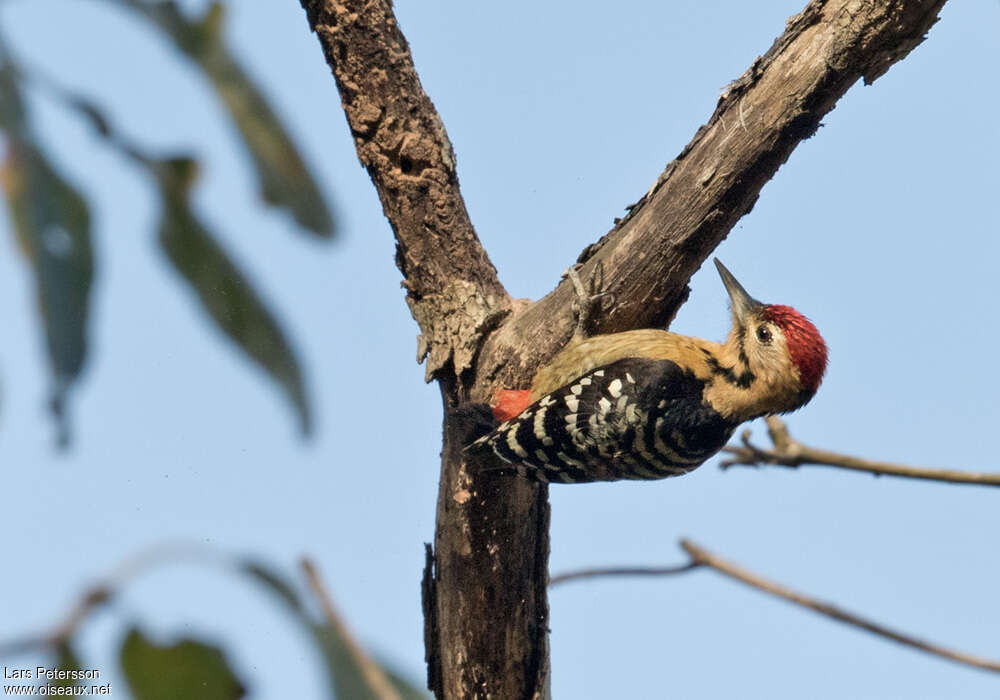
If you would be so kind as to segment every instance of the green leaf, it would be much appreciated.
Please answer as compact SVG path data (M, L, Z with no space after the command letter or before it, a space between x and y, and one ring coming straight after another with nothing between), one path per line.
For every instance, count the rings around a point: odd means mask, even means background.
M0 56L4 61L0 68L0 127L11 135L23 138L27 128L27 122L25 108L19 86L18 75L0 45Z
M203 307L221 330L278 383L295 409L302 434L307 435L311 432L311 412L298 362L282 329L249 281L192 212L188 196L191 185L197 174L197 163L189 159L178 159L152 162L151 167L159 182L163 205L159 233L159 242L173 266L190 285Z
M191 210L189 193L198 172L197 162L187 158L157 160L116 132L101 110L87 99L50 83L50 87L67 106L77 111L109 144L118 149L134 163L145 167L155 179L159 187L163 206L159 231L159 242L173 265L190 285L216 325L273 378L285 392L294 407L302 434L311 432L311 414L298 362L283 331L246 278ZM17 117L21 114L17 103L0 101L0 119L7 113ZM10 169L12 187L18 190L18 170ZM28 239L24 247L33 260L36 246ZM0 91L4 88L3 73L0 69ZM14 105L4 111L3 104Z
M233 120L254 163L262 199L270 204L288 209L301 227L321 237L331 237L335 225L330 210L314 179L277 115L262 93L241 67L225 42L223 34L224 6L214 1L199 20L189 19L172 0L148 3L141 0L115 0L135 10L152 22L174 41L175 46L200 67L215 89Z
M120 662L133 697L138 700L236 700L245 696L245 688L235 675L220 648L190 639L181 640L172 645L160 646L148 640L138 628L133 627L126 636L120 652Z
M0 186L4 192L20 247L31 265L34 275L37 301L44 325L49 362L53 377L51 408L58 424L58 442L62 447L69 443L69 425L65 407L66 394L80 374L86 359L90 296L94 270L89 209L83 197L57 172L31 138L24 120L24 112L12 72L6 67L0 70L0 102L7 105L0 109L0 125L7 133L7 154L0 168Z

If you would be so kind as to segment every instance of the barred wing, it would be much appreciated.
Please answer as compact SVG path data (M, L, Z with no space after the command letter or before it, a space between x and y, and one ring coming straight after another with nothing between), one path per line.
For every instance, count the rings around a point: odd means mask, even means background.
M474 443L469 449L478 453L490 452L522 476L543 481L570 483L632 479L658 479L690 472L722 448L737 426L723 418L703 400L704 382L672 361L629 358L598 368L545 396Z

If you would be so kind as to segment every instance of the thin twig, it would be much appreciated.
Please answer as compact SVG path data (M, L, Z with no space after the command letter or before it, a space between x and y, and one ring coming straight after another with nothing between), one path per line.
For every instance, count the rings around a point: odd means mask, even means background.
M845 623L926 653L979 669L1000 673L1000 662L954 650L897 631L832 605L797 592L745 570L720 558L688 540L681 540L681 545L691 557L694 564L710 568L752 587Z
M683 573L694 570L701 565L693 561L685 564L669 567L632 567L610 568L597 568L566 572L549 578L549 587L570 581L593 578L617 576L659 576Z
M308 558L303 558L300 563L310 588L319 603L328 624L343 642L348 652L361 672L368 687L379 700L402 700L402 698L383 671L355 640L334 608L331 597L326 590L315 566Z
M787 427L779 418L772 416L767 419L768 430L775 448L767 449L758 447L750 442L750 431L746 429L741 436L742 446L727 446L724 451L734 456L721 463L720 467L774 465L795 468L805 465L820 465L870 473L878 476L887 475L941 482L996 486L1000 486L1000 473L978 473L958 470L918 467L869 460L809 447L790 438Z
M709 568L752 587L876 635L932 655L975 668L1000 673L1000 662L958 651L902 633L827 603L802 594L750 572L722 559L689 540L683 539L679 543L691 558L686 564L664 567L640 567L596 568L568 572L550 578L550 586L572 580L589 578L640 575L671 575L703 568Z
M165 564L173 564L185 561L214 564L226 564L229 560L217 550L197 542L179 541L168 541L151 546L125 559L100 583L88 587L76 601L64 618L49 631L23 637L0 643L0 657L15 656L41 650L55 649L67 643L93 612L113 599L116 593L131 581L150 570Z

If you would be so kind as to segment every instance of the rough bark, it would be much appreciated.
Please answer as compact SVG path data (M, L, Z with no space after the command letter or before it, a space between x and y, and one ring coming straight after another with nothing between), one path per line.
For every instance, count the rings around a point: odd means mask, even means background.
M476 475L460 451L468 428L453 410L461 401L486 399L497 386L527 387L536 369L566 343L573 329L571 287L563 283L539 302L516 310L474 232L459 191L454 155L440 118L421 87L406 42L394 18L390 0L301 0L335 77L360 160L371 175L394 233L409 306L421 329L417 359L427 359L427 379L438 379L445 409L442 463L434 554L428 558L424 587L429 685L439 698L532 698L545 694L548 670L547 617L548 502L546 488L519 480ZM585 277L600 262L615 305L597 320L595 330L606 332L667 324L687 295L687 280L741 217L751 209L761 189L800 141L811 136L839 97L860 78L871 82L921 42L945 0L816 0L791 19L771 49L725 90L711 118L616 227L581 254Z

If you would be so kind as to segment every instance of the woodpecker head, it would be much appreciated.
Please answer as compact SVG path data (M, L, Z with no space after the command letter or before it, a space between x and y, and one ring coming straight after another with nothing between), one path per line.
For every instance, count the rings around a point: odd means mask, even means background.
M809 402L821 383L827 362L827 350L825 342L812 322L790 306L764 304L752 298L719 260L714 261L731 300L733 319L733 327L726 345L736 352L738 362L747 368L756 382L761 382L757 389L763 413L781 413L794 410Z

